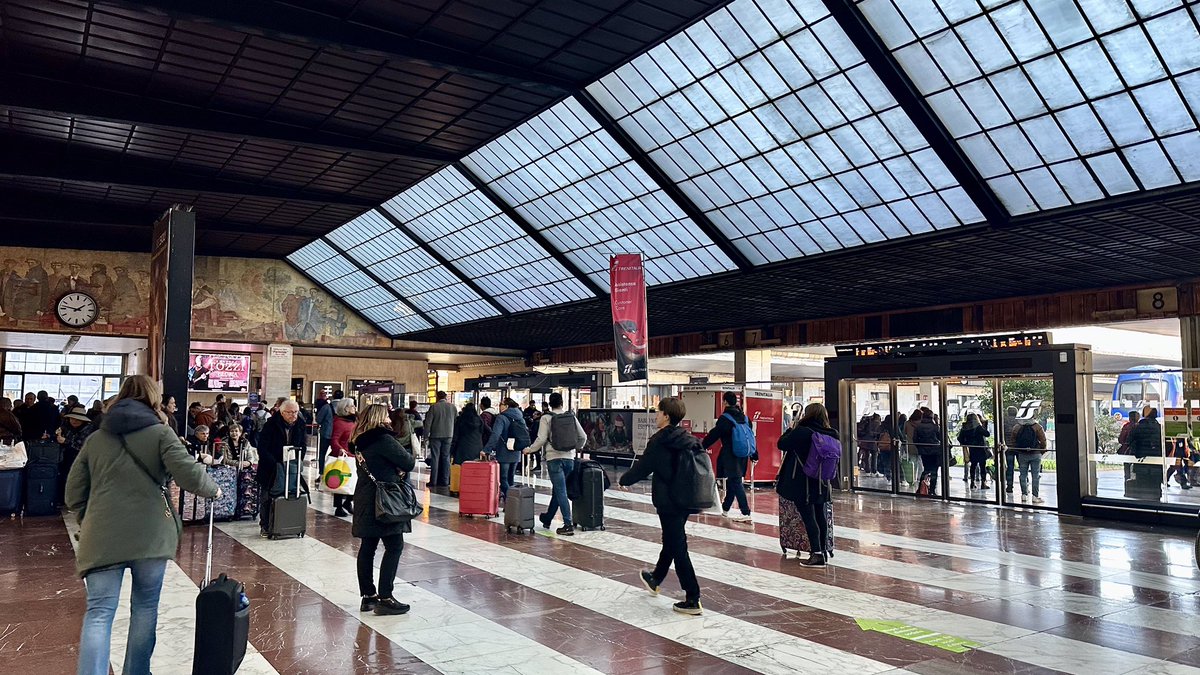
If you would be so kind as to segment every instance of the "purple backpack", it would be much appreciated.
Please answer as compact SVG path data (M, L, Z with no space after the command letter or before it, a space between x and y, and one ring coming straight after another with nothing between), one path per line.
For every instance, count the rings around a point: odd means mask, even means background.
M812 435L811 449L802 468L805 474L812 478L820 480L834 480L837 476L842 453L842 449L839 440L831 436L814 431Z

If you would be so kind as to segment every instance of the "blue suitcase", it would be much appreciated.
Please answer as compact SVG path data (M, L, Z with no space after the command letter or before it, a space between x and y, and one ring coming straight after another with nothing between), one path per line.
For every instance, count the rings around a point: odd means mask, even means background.
M24 469L0 470L0 515L18 514L21 510L24 494Z

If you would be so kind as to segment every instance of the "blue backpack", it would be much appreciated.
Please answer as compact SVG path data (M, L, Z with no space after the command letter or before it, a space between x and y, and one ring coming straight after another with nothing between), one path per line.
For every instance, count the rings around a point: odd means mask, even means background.
M739 424L728 412L721 416L730 420L733 426L731 442L734 456L740 458L746 458L750 457L756 453L756 439L751 425L748 420Z

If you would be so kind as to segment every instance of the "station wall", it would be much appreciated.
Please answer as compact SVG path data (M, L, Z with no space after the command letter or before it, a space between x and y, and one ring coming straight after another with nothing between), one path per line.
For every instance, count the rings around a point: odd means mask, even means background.
M149 254L0 246L0 330L82 333L146 337L149 299ZM346 307L280 261L237 258L196 257L192 318L192 339L259 343L282 342L303 345L378 348L390 348L391 342ZM54 316L54 305L60 296L72 288L85 290L100 303L100 319L83 330L65 328Z

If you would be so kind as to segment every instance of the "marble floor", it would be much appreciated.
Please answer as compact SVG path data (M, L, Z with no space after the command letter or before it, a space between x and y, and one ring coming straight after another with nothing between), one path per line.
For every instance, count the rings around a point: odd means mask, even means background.
M548 529L522 535L506 532L501 520L459 517L455 498L423 492L428 509L407 537L395 595L413 608L405 617L359 614L354 557L357 549L348 519L335 518L329 496L315 494L305 539L264 541L251 522L219 523L214 539L215 568L245 582L252 604L250 647L240 673L885 673L1200 673L1200 584L1190 532L1064 520L1053 514L870 495L838 495L836 507L837 552L827 570L803 570L794 557L780 556L774 492L755 492L753 523L735 524L717 514L702 515L689 524L689 546L703 589L704 616L679 616L669 606L681 592L673 575L656 598L643 590L637 574L658 556L659 525L646 492L609 491L606 498L606 530L558 538ZM73 673L84 604L83 585L74 577L70 518L0 520L0 673ZM167 567L153 671L160 674L190 673L195 593L202 578L207 527L187 526L177 561ZM119 673L127 623L127 592L114 629L112 662ZM539 505L549 501L549 482L536 479Z

